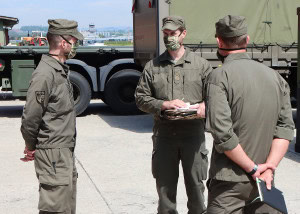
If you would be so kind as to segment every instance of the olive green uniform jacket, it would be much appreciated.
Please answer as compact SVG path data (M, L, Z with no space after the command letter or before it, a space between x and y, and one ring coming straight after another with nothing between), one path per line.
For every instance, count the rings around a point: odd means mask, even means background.
M255 163L260 164L265 163L269 154L273 138L279 138L292 140L294 135L294 124L292 118L292 112L290 102L289 86L279 73L260 63L251 60L246 53L237 53L227 56L222 66L214 70L210 75L207 86L207 130L213 135L214 143L209 174L210 178L226 181L240 182L252 180L243 169L229 159L224 153L224 151L233 150L239 143L247 154Z
M41 148L45 149L50 148L69 148L75 146L76 130L75 131L76 123L75 125L76 115L74 110L73 89L68 77L69 69L67 65L61 63L52 57L47 55L43 55L39 64L33 74L27 94L27 100L23 111L21 131L26 144L29 150L33 150L36 148Z
M155 137L182 137L191 136L200 137L204 139L204 124L203 120L173 121L162 119L161 114L161 107L163 102L178 99L182 100L191 104L199 103L204 100L204 96L203 90L207 77L212 70L210 64L204 59L187 49L186 49L183 57L174 64L171 57L167 51L158 57L146 64L144 71L135 92L136 102L137 106L143 111L154 115L154 125L153 132Z

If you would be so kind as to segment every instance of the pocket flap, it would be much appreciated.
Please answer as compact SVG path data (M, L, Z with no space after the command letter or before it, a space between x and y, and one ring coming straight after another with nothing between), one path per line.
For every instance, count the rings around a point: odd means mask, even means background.
M39 182L42 184L44 184L52 186L56 186L69 185L69 176L65 175L55 174L47 174L43 175L40 175L39 178Z
M202 153L200 154L207 155L209 154L209 151L206 149L202 149L200 152Z

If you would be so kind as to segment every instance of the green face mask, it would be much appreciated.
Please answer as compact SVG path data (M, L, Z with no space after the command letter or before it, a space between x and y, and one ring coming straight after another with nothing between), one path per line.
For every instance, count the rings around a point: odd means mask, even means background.
M175 51L179 49L181 45L180 46L179 37L181 34L178 36L164 36L164 41L165 45L168 50Z

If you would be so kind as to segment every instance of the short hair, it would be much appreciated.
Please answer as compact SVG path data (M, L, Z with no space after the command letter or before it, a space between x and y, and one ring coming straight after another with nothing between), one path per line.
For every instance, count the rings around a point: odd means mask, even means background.
M241 48L246 47L247 43L247 34L246 34L244 35L243 35L235 37L223 37L219 36L220 39L224 42L227 47L234 48Z
M177 29L180 30L181 33L185 30L187 29L183 27L181 27Z
M50 50L57 49L59 44L63 39L61 36L62 35L53 34L48 32L47 35L47 39L49 44L49 48ZM72 37L68 35L63 35L63 36L66 40L70 40Z

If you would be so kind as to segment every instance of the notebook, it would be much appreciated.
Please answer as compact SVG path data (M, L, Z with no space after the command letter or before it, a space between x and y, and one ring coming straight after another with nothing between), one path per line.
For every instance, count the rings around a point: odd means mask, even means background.
M281 191L273 186L272 186L271 190L268 190L265 182L257 178L256 180L258 188L260 200L264 203L265 203L277 210L285 214L289 213L287 211L287 210L283 194Z

